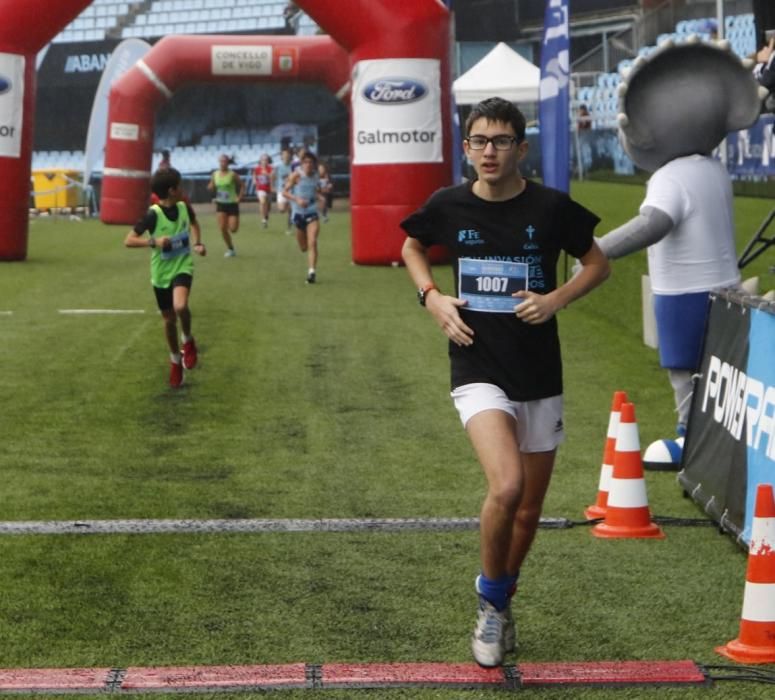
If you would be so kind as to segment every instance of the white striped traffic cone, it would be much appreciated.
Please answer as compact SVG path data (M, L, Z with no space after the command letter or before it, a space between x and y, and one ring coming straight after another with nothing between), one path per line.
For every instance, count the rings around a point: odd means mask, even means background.
M758 484L748 561L742 614L738 637L723 646L716 648L717 652L735 661L749 664L775 662L775 498L772 484Z
M592 532L595 536L603 538L664 538L665 534L651 519L647 498L640 448L638 429L633 403L624 402L621 407L620 420L617 435L613 471L604 521L593 528Z
M623 403L627 401L626 392L622 391L614 392L609 419L607 434L604 447L602 464L600 472L598 491L595 503L584 510L587 520L593 520L605 517L609 491L613 470L613 462L615 453L616 439L620 417L620 410Z

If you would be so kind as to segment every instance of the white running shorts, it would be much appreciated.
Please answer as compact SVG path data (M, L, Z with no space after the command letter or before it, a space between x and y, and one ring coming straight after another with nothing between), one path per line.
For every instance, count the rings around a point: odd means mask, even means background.
M527 453L552 451L564 440L563 409L563 396L559 395L532 401L520 402L510 400L499 386L487 383L472 383L458 387L450 393L464 427L473 416L485 410L495 409L505 411L517 421L517 431L520 450Z

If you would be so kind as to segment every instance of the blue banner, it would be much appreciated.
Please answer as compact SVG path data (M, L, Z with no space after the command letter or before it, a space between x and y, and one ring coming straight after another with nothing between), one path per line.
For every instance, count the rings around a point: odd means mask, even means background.
M725 530L731 533L739 543L749 545L750 541L757 487L761 484L775 484L775 364L772 360L775 343L775 309L763 303L760 298L720 291L712 293L704 342L703 356L695 384L679 480L685 491Z
M758 484L775 484L775 364L772 359L775 346L775 315L758 309L751 310L749 351L744 396L745 427L741 435L747 446L747 486L744 540L750 542L751 530Z
M546 0L546 6L541 55L541 76L539 92L539 117L541 140L541 152L544 184L565 192L569 192L570 160L569 81L569 33L568 0Z

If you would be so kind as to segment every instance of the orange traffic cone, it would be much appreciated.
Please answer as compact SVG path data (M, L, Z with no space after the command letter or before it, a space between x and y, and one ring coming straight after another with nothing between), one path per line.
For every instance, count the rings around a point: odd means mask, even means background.
M603 538L665 538L664 532L651 519L647 498L634 405L626 402L621 405L620 418L616 442L613 470L606 511L605 520L592 529L593 535Z
M626 391L615 391L613 397L604 449L597 496L595 503L584 510L587 519L592 520L605 517L611 478L612 478L616 439L620 418L620 410L623 403L627 401Z
M715 648L717 652L733 660L747 664L775 662L775 498L772 484L758 484L746 576L742 615L738 637L725 645Z

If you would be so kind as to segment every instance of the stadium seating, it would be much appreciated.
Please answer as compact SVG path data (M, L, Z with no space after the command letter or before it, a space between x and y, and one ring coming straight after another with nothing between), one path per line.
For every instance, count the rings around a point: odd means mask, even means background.
M96 0L52 40L57 43L103 40L108 36L155 38L171 34L203 34L240 32L273 33L286 27L284 12L287 3L280 0L154 0L148 10L137 10L137 3L115 0ZM306 35L318 33L319 29L312 19L304 13L300 13L297 25L297 33Z
M173 165L185 175L208 173L217 168L219 156L224 153L235 158L237 167L250 167L256 165L262 153L270 153L275 156L279 153L280 143L267 143L253 146L247 144L240 146L195 146L175 147L172 156ZM43 151L33 153L32 170L54 170L58 169L83 171L85 155L83 151ZM154 171L161 159L160 152L154 154L152 166ZM95 167L95 172L101 172L105 164L100 160Z
M272 33L285 27L284 11L286 3L274 0L200 0L155 0L148 11L137 15L132 22L123 27L121 34L123 38L132 37L155 37L170 34L182 34L245 32L251 31Z
M153 39L172 34L255 33L271 34L286 30L285 8L287 0L158 0L142 4L125 0L95 0L52 40L56 43L74 43L133 37ZM174 149L176 166L187 172L208 172L215 167L220 153L237 154L240 165L257 161L261 153L277 154L281 144L269 134L257 130L213 129L212 124L229 124L229 114L218 112L218 105L210 105L208 111L198 104L189 111L189 120L168 125L162 118L157 124L154 147L157 152L163 148ZM82 169L84 152L43 151L33 154L33 168L49 168ZM295 18L294 25L299 35L317 34L320 30L312 19L301 11Z
M107 36L124 38L135 37L153 39L171 34L228 33L275 33L286 28L285 0L158 0L141 4L117 0L95 0L52 41L59 42L78 42L104 40ZM256 161L262 152L277 154L280 144L268 134L258 130L216 128L212 125L229 124L229 114L217 113L218 105L208 105L209 112L197 104L186 121L167 124L162 118L157 125L154 147L157 151L163 148L174 149L176 165L186 172L206 172L213 168L220 153L236 153L240 162ZM581 103L588 106L594 129L615 127L618 102L616 92L621 72L631 66L634 57L619 62L616 72L598 74L591 83L576 87L571 107L574 114ZM752 14L726 16L724 23L724 33L735 53L744 57L756 51L754 18ZM668 40L682 42L693 33L708 41L715 25L713 18L679 20L673 32L658 35L656 45ZM41 167L69 167L83 160L83 153L51 151L35 154L33 163L42 163ZM311 35L320 31L312 19L301 11L291 23L299 35ZM637 54L647 56L658 46L643 46Z
M52 41L56 43L91 41L99 41L105 39L107 31L117 26L121 20L130 14L130 2L115 0L93 0L95 1L59 33Z
M618 103L616 95L616 88L621 78L621 73L629 69L633 62L633 58L620 61L615 72L598 74L594 85L590 86L577 87L572 104L572 112L576 113L581 104L587 105L592 119L592 129L615 128ZM724 25L726 38L730 43L732 50L741 57L749 56L756 51L754 18L753 14L726 16ZM715 25L713 17L678 21L673 32L659 35L655 46L644 46L639 49L637 56L647 56L657 49L658 45L667 40L671 40L677 43L684 41L691 35L695 35L706 41L713 39L711 32Z
M725 36L730 43L733 51L742 57L748 56L754 53L759 47L756 46L756 39L754 18L753 14L740 15L727 17L725 21Z

